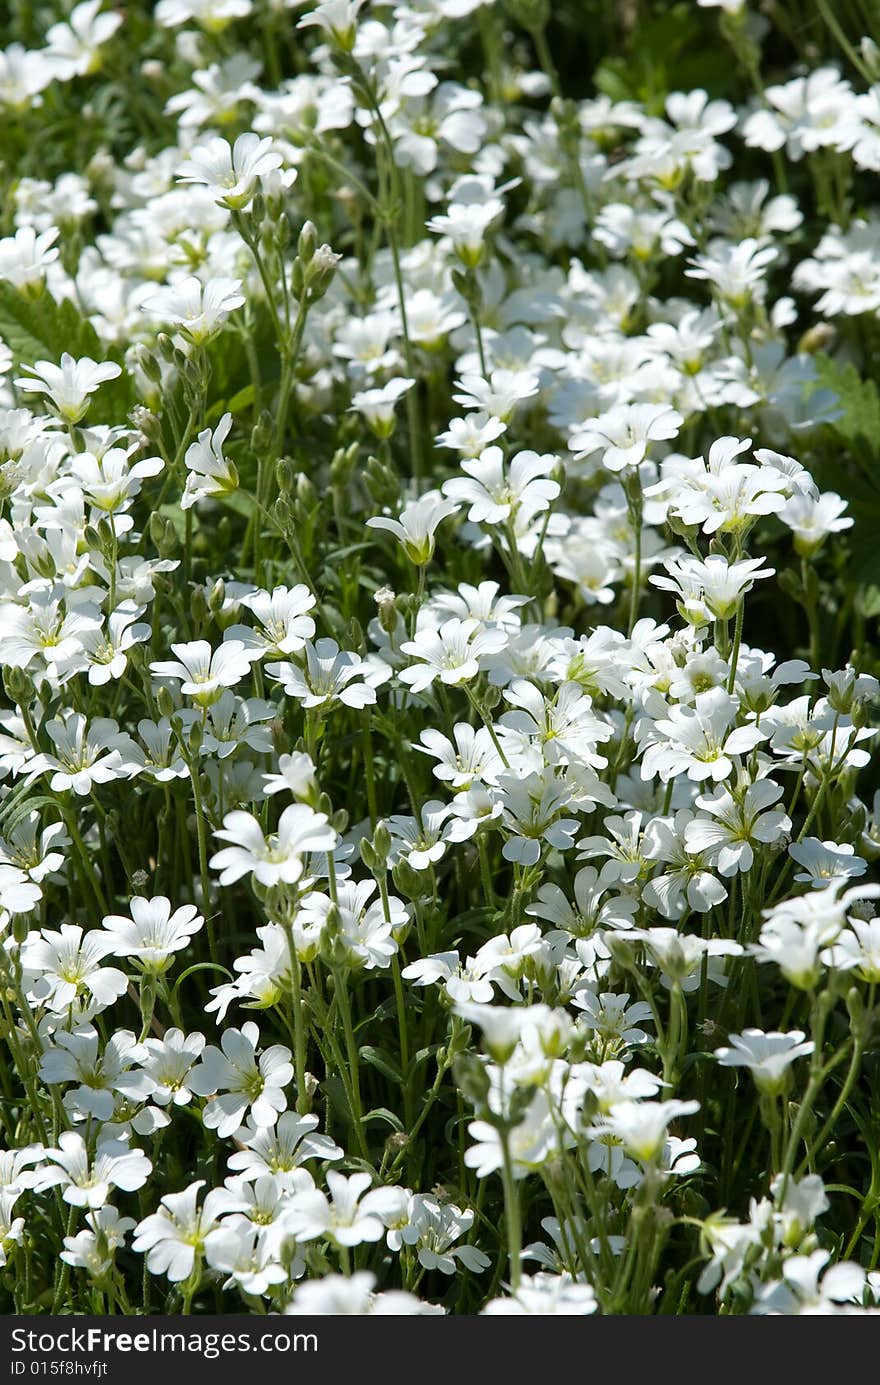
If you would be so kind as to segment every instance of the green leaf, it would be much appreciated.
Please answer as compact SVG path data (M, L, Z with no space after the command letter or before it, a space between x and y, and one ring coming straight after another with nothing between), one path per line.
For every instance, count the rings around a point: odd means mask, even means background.
M614 100L636 99L647 104L650 114L661 115L665 96L671 91L685 91L694 87L706 87L716 96L724 95L734 88L736 77L736 65L731 63L728 51L714 39L708 19L692 5L678 3L656 17L644 16L633 31L626 54L603 57L596 68L593 79L596 89Z
M31 784L23 784L20 791L15 791L4 801L0 815L0 824L5 832L12 832L31 812L50 807L60 811L57 801L50 796L33 793Z
M436 1044L432 1044L417 1051L411 1061L411 1070L413 1070L429 1059L435 1056L440 1046Z
M91 323L83 317L74 302L68 299L56 301L47 290L37 300L28 300L7 283L0 283L0 340L6 343L18 364L30 365L43 358L57 363L65 352L76 358L89 357L97 361L112 360L123 366L122 352L103 344ZM126 415L136 401L130 378L124 369L121 376L102 385L97 396L99 413L106 419L118 421Z
M862 378L853 363L843 364L820 352L814 357L818 386L832 390L838 397L840 416L830 424L845 440L852 442L859 438L866 440L875 455L880 445L880 395L875 381Z
M104 358L100 340L93 326L83 318L72 301L64 299L59 304L47 291L34 301L25 298L6 282L0 285L0 335L18 360L30 364L43 357L57 362L64 351L75 357L89 356L98 361Z
M205 422L213 427L226 412L232 413L234 420L239 413L244 411L252 406L255 398L255 389L253 384L248 384L230 398L221 399L211 406L206 415Z
M381 1121L386 1123L392 1127L396 1132L403 1132L404 1128L402 1123L398 1116L385 1107L375 1108L361 1117L361 1124L365 1125L373 1121Z
M869 620L880 615L880 586L873 582L867 582L859 585L856 590L855 599L856 608L860 615Z
M183 542L185 538L186 519L184 513L176 502L167 502L158 507L158 513L170 521L179 540Z
M400 1085L402 1081L401 1073L391 1054L387 1050L364 1044L359 1050L360 1056L371 1066L375 1068L396 1085Z

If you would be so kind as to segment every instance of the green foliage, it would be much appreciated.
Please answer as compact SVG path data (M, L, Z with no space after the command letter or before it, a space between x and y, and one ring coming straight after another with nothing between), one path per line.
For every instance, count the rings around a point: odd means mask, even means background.
M57 362L64 351L75 357L89 356L97 360L106 359L100 340L93 326L82 316L73 302L68 299L58 302L45 290L37 299L28 299L9 283L0 283L0 335L20 363L32 363L39 359L47 359Z
M57 363L65 352L76 358L89 357L97 361L113 360L122 365L123 357L120 351L109 349L102 343L94 327L70 299L55 300L46 289L35 299L27 298L8 283L0 282L0 339L11 349L17 365L30 365L41 359ZM108 414L123 417L136 401L130 380L123 368L123 375L102 385L101 404Z
M848 442L866 441L874 455L880 454L880 393L874 379L863 379L854 363L843 363L825 354L815 356L818 385L831 390L837 395L840 414L832 425L837 433ZM878 488L880 488L880 473L878 473Z
M706 12L692 4L680 3L673 6L668 12L638 23L632 33L627 54L604 57L594 73L595 88L615 101L638 100L659 114L669 91L686 90L700 86L710 89L714 95L727 94L736 80L736 68L731 64L729 53L717 42L708 25Z

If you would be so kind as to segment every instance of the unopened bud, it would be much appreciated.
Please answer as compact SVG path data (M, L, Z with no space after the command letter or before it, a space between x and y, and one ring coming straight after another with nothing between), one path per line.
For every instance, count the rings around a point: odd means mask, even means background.
M212 615L217 615L222 609L225 599L225 583L222 578L218 578L213 585L208 597L208 609Z
M163 360L170 364L175 363L178 353L171 338L165 333L159 333L156 339L156 347Z
M317 246L317 231L313 222L309 220L303 224L298 240L297 254L304 266L309 265L315 254Z
M158 690L156 696L157 709L161 718L170 718L173 716L175 708L172 696L167 687L161 686Z
M266 452L271 444L274 428L272 417L267 410L263 410L251 433L250 446L255 455L259 456Z
M5 667L3 671L3 686L9 700L13 705L22 706L29 702L33 693L33 682L23 668Z
M411 900L419 899L424 892L424 884L421 874L417 871L405 860L400 860L392 867L392 876L396 889L407 898Z
M397 624L397 614L395 602L395 594L391 588L384 586L374 592L374 600L378 609L378 617L381 628L387 633L392 634Z
M306 271L306 286L309 302L316 302L325 294L331 283L342 255L333 252L329 245L325 244L318 247Z

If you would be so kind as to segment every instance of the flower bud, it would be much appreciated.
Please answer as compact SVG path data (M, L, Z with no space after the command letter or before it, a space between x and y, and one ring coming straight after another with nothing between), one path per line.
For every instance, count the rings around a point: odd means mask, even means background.
M175 709L172 696L167 687L161 686L156 695L156 701L157 707L160 717L167 718L172 718Z
M317 246L317 231L313 221L307 220L303 225L298 238L297 249L297 255L304 266L308 266L314 257Z

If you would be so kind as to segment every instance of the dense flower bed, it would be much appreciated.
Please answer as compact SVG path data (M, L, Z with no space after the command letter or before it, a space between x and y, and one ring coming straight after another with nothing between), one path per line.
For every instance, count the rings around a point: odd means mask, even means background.
M880 798L873 798L880 598L880 398L873 382L880 342L880 51L868 38L869 4L475 1L147 0L21 3L0 15L0 666L0 1307L1 1311L580 1314L865 1312L880 1302L880 1140L877 1114Z

